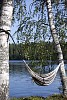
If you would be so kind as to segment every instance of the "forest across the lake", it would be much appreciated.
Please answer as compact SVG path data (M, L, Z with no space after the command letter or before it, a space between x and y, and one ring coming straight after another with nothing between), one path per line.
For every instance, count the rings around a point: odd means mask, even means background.
M12 60L24 60L22 59L29 60L52 60L53 61L57 60L58 55L55 48L54 42L47 42L41 41L37 43L33 42L25 43L27 42L23 43L15 44L10 44L9 47L10 48L9 51L9 59ZM65 60L67 60L67 42L62 42L61 44L60 42L63 53L64 59Z

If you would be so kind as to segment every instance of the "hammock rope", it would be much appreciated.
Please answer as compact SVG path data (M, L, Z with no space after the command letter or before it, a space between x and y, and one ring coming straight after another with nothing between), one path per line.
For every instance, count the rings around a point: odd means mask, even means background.
M53 82L55 78L59 68L61 64L61 63L52 71L50 73L44 74L39 74L31 70L31 69L28 65L24 59L23 61L25 64L27 69L31 76L31 77L35 80L33 81L39 85L45 86L49 85Z

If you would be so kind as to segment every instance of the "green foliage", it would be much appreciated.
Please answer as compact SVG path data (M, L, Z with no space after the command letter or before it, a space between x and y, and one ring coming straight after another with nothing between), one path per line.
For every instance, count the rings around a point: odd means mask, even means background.
M40 97L34 97L22 98L14 98L10 100L67 100L67 98L62 95L52 95L54 96L50 96L46 98Z
M49 44L49 43L44 41L48 40L47 41L50 39L51 42L51 34L49 26L49 21L47 17L47 9L46 11L47 7L46 2L45 0L32 0L28 6L27 4L27 0L14 0L14 8L13 19L16 21L18 21L18 28L15 33L14 35L17 35L17 39L20 43L20 41L22 42L20 44L16 44L16 47L12 44L10 46L10 59L19 59L36 60L41 60L42 63L45 60L56 60L57 58L57 54L55 50L54 44L53 42ZM59 0L52 0L52 10L54 14L54 20L58 36L59 36L59 39L62 44L61 44L62 48L64 57L64 59L67 59L67 54L66 52L67 48L65 47L67 44L67 42L65 45L66 37L67 39L66 29L67 31L66 26L67 28L66 23L67 22L66 11L67 7L66 0L62 0L60 3ZM64 44L64 48L62 45L63 44ZM25 43L21 44L23 42ZM18 50L16 49L17 48L18 48ZM43 40L44 42L42 42ZM32 41L34 42L31 42Z
M10 45L9 54L11 55L9 56L11 61L12 58L12 60L15 59L19 59L17 60L21 59L20 60L24 59L29 60L38 60L42 62L43 65L44 60L46 62L48 60L57 60L57 55L54 45L53 41L52 43L51 41L50 43L41 41L38 43L33 42L29 43L30 42L26 43L28 42L23 43L15 44L17 45L11 44ZM63 50L64 59L67 60L67 42L63 42L62 44L61 42L62 52Z
M29 97L27 98L16 98L18 99L14 98L10 100L46 100L44 98L40 97Z
M51 34L49 26L49 22L47 17L48 17L47 15L48 11L47 13L47 8L46 1L44 0L31 0L29 4L27 4L27 0L14 0L14 10L13 17L14 21L18 21L18 27L14 35L17 35L17 39L20 41L29 42L32 40L35 42L40 42L38 41L44 40L44 41L50 38ZM54 17L54 20L58 36L59 36L59 40L61 41L65 41L67 37L66 32L67 28L66 30L67 24L66 26L67 20L66 14L67 6L66 0L62 0L61 2L58 0L52 0L52 9Z
M52 96L48 97L44 100L66 100L67 98L62 95L54 95Z

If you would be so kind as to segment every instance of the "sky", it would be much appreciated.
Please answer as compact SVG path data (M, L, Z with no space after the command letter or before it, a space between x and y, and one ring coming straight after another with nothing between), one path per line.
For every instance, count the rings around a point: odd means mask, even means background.
M13 26L11 26L11 34L15 42L17 43L16 34L15 36L13 35L17 29L18 27L18 22L16 20L16 24L15 22ZM33 0L26 0L27 10L29 10L29 6ZM13 43L12 39L10 38L9 37L9 42L12 43Z

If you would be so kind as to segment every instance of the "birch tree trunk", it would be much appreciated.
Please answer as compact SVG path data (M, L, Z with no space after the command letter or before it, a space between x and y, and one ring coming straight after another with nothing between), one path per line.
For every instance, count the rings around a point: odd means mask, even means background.
M1 11L0 18L0 100L8 100L9 98L9 47L8 38L8 34L5 33L5 31L1 31L1 29L3 29L7 31L8 30L10 30L11 25L12 13L13 11L12 0L0 0L2 1L2 5L0 11L1 9L0 13Z
M61 73L61 80L63 88L63 93L66 97L67 95L67 79L64 66L63 56L61 48L57 34L53 20L53 15L52 11L51 0L46 0L47 7L48 17L50 28L53 39L53 40L55 44L56 50L58 54L59 63L61 63L60 71Z

